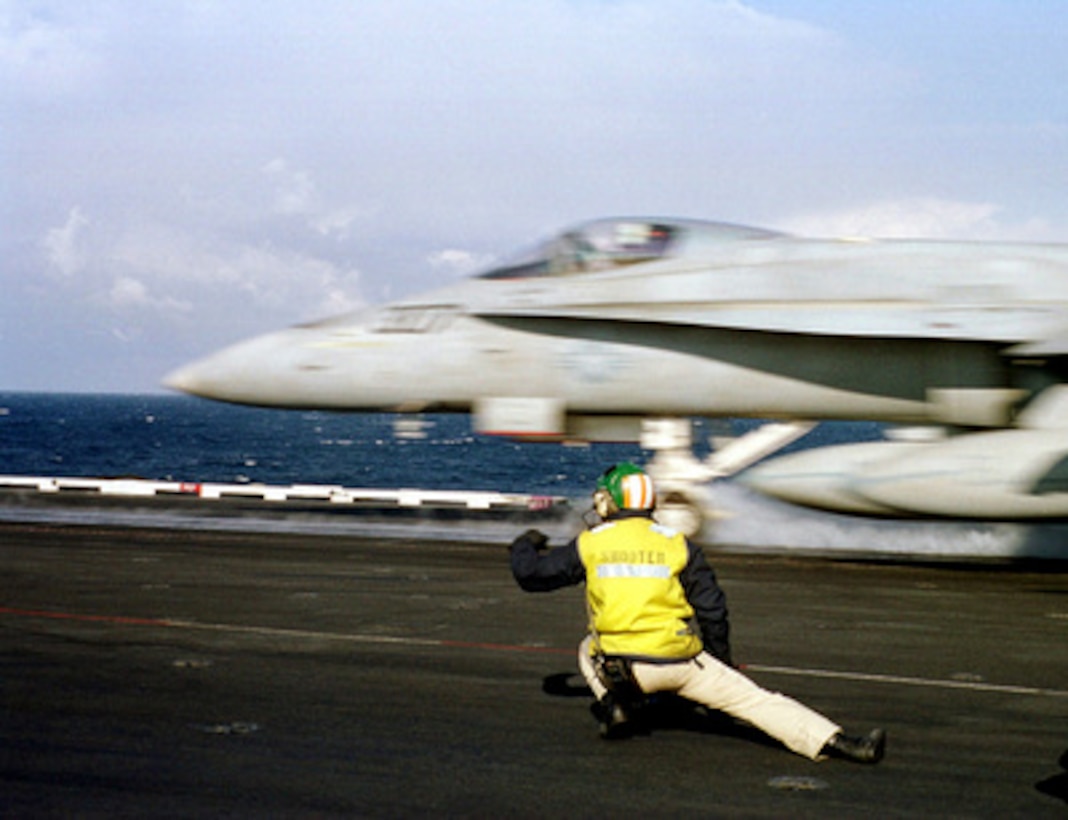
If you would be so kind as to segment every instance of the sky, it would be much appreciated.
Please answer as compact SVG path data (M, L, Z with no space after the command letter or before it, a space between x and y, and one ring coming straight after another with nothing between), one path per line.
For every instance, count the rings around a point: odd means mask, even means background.
M156 392L164 375L179 365L248 336L446 285L578 221L608 216L671 216L728 221L806 234L1068 242L1068 4L1054 0L279 0L0 0L0 391Z

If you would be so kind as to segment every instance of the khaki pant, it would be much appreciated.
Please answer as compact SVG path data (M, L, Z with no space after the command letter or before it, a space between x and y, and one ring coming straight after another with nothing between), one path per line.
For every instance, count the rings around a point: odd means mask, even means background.
M662 663L632 662L633 676L643 692L650 693L668 691L746 722L778 740L794 752L815 760L825 745L842 728L821 714L782 694L765 690L740 672L721 662L705 651L688 661ZM591 640L589 635L579 647L579 666L595 696L600 700L608 690L595 671L589 651Z

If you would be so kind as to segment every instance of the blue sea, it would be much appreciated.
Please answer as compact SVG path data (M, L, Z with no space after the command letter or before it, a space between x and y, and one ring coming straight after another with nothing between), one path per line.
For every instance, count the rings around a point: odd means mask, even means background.
M609 465L625 458L641 462L650 456L634 444L596 444L578 447L516 442L473 434L467 414L429 414L419 417L422 438L395 436L396 415L269 410L229 405L177 395L110 395L32 393L0 393L0 474L33 476L126 477L174 481L279 484L336 484L348 487L483 490L578 497L587 495L597 476ZM881 437L881 426L873 423L834 423L820 426L794 448ZM756 422L735 420L695 420L695 448L699 455L708 454L707 436L743 432Z

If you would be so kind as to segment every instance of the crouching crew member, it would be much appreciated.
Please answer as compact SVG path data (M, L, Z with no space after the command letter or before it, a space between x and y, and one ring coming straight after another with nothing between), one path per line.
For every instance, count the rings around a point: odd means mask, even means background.
M885 750L885 732L879 728L862 737L846 735L838 724L791 698L761 688L732 665L726 598L701 550L679 534L656 523L652 516L656 498L651 478L638 467L627 461L608 470L598 481L593 504L603 522L562 547L546 551L547 537L534 529L522 534L510 547L512 573L523 590L538 593L585 582L590 632L579 648L579 666L597 700L594 707L604 738L628 735L628 705L650 693L671 692L751 724L799 754L815 760L830 755L865 763L878 763Z

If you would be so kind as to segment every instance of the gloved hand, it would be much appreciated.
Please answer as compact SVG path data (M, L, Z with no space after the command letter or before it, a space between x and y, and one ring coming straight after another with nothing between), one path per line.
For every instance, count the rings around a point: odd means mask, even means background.
M535 551L540 551L546 548L548 541L548 537L543 533L535 529L529 529L513 541L509 549L513 549L521 543L528 544L533 547Z

